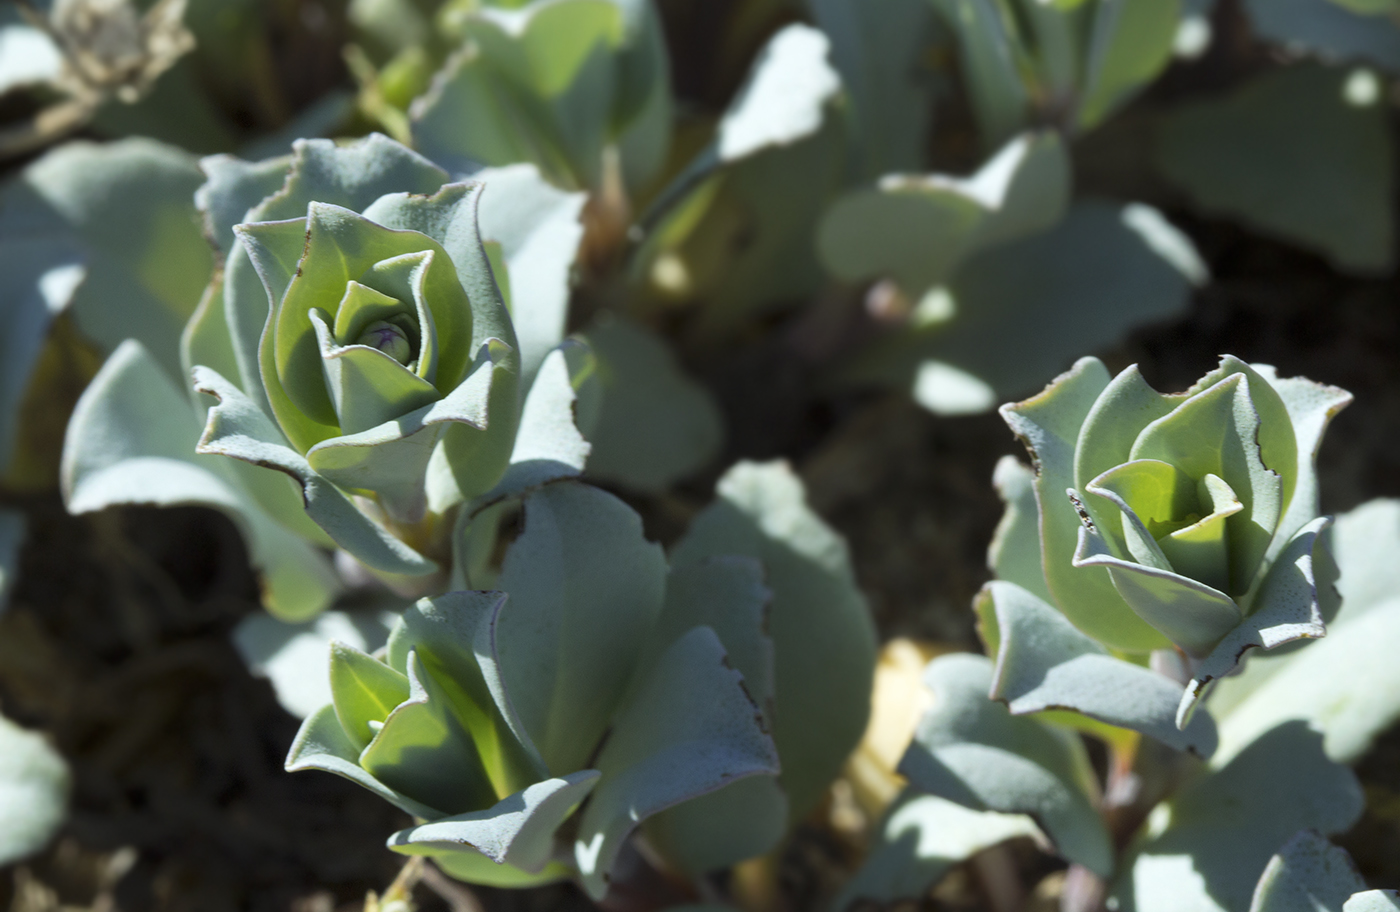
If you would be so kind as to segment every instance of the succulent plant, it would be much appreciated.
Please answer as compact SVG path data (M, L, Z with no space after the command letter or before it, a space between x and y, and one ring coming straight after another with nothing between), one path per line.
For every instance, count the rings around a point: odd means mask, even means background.
M1025 581L1024 591L1052 606L1087 636L1116 651L1139 653L1174 648L1188 665L1177 723L1182 726L1210 683L1232 671L1247 648L1271 648L1301 637L1322 635L1331 561L1318 539L1331 520L1318 516L1315 458L1326 425L1351 399L1344 391L1299 378L1279 378L1270 367L1255 367L1229 357L1182 395L1157 394L1132 367L1112 379L1099 361L1085 358L1034 399L1002 407L1003 418L1028 447L1037 468L1033 489L1039 524L1040 574L1034 573L1027 553L1017 557L1026 576L1010 575L992 589L991 600L999 603L1002 587Z
M619 849L635 826L664 866L693 877L768 851L816 804L859 736L867 714L873 647L865 606L849 582L838 541L800 504L801 489L781 467L740 465L721 484L722 499L700 517L667 563L659 547L643 539L639 517L614 497L576 481L560 480L522 494L506 508L521 511L523 530L493 566L501 504L479 510L458 534L460 584L496 586L496 591L459 591L420 602L405 613L376 658L343 643L332 647L331 703L308 717L288 759L288 769L320 769L349 777L416 816L420 822L388 840L395 851L430 855L451 874L471 882L518 886L576 875L595 898L602 896Z
M1184 394L1160 395L1131 367L1113 378L1097 359L1084 358L1036 397L1002 407L1003 416L1033 456L1034 473L1008 457L999 464L995 482L1008 508L988 554L997 578L982 590L975 605L990 658L957 654L933 659L924 675L934 697L899 767L912 786L889 810L869 862L842 897L891 899L926 885L962 856L1027 832L1073 863L1065 908L1092 908L1107 898L1121 910L1244 910L1267 894L1291 891L1274 853L1300 829L1311 830L1314 847L1353 824L1363 808L1359 784L1345 765L1400 714L1400 702L1367 689L1387 681L1379 657L1399 641L1391 569L1374 556L1400 542L1396 505L1377 501L1341 518L1333 561L1329 517L1318 516L1315 460L1322 433L1351 397L1344 391L1228 357ZM1109 751L1107 782L1098 781L1081 736L1103 740ZM1348 660L1368 669L1361 678L1339 670ZM1321 638L1336 617L1337 642Z

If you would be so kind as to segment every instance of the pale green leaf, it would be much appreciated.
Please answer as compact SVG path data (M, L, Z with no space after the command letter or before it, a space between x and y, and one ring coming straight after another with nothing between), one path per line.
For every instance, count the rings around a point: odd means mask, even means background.
M520 347L522 388L528 388L548 353L564 339L571 284L571 271L583 237L582 210L587 197L583 192L564 193L545 182L534 166L524 164L478 171L472 179L485 185L479 208L481 238L501 246L507 276L509 292L507 303Z
M1400 908L1400 892L1393 890L1369 890L1352 895L1343 905L1342 912L1392 912Z
M457 715L451 695L444 682L426 669L414 650L409 652L406 667L410 696L390 713L369 743L359 754L359 765L371 776L393 789L440 811L429 819L490 807L497 797L472 738Z
M1319 598L1319 576L1315 553L1318 537L1331 523L1331 517L1321 517L1307 524L1291 539L1265 577L1254 602L1254 611L1236 628L1223 638L1204 659L1195 664L1193 678L1187 683L1178 714L1178 725L1183 725L1211 683L1229 674L1237 667L1246 651L1255 648L1270 649L1300 639L1324 637L1326 633Z
M829 59L838 71L850 103L847 114L852 124L851 154L856 160L857 176L870 181L887 173L917 171L924 165L938 80L924 58L935 40L934 11L928 0L807 0L814 19L830 41Z
M301 620L319 613L332 602L343 586L324 554L268 516L221 460L198 456L199 423L188 396L175 387L140 343L133 339L119 346L86 389L75 408L66 433L59 477L69 512L84 513L124 504L195 505L219 509L237 524L250 551L250 559L262 577L264 606L284 620Z
M409 698L409 683L407 677L355 647L333 639L330 644L330 663L329 674L333 705L343 730L358 749L362 750L368 745L376 730L396 707Z
M1019 42L1009 8L996 0L933 0L935 7L958 37L961 73L968 88L984 148L996 148L1024 127L1029 111L1030 96L1020 70L1025 51Z
M450 689L458 719L467 730L499 795L509 795L547 777L546 766L519 717L503 676L499 645L499 625L506 598L505 593L458 591L419 601L404 612L402 623L391 633L386 658L392 667L407 669L407 652L412 648L443 687Z
M1157 211L1139 204L1119 206L1093 200L1076 203L1062 222L1045 232L976 254L957 271L944 291L953 313L948 320L896 330L874 341L841 369L845 382L908 387L930 358L990 387L1000 400L1022 395L1066 367L1083 351L1116 344L1129 329L1178 314L1187 304L1192 285L1202 282L1205 271L1186 237L1166 223ZM939 412L942 398L930 389L919 400Z
M767 633L769 593L760 562L746 557L716 557L673 569L667 579L666 601L633 684L639 686L650 677L665 648L695 627L705 625L715 632L728 655L728 664L743 675L743 689L753 700L767 726L772 728L774 688L773 645ZM787 830L787 799L773 777L754 777L737 781L715 792L671 808L649 819L644 827L649 842L672 863L693 874L717 870L770 850Z
M327 704L307 717L300 728L286 758L285 769L289 772L318 770L335 774L354 782L415 817L428 818L442 817L442 812L404 795L375 778L359 764L360 752L345 734L332 705Z
M1073 562L1081 524L1074 505L1063 492L1075 486L1074 466L1078 437L1088 415L1111 381L1107 369L1096 359L1083 359L1037 396L1024 402L1001 406L1002 417L1025 445L1039 469L1034 484L1040 515L1040 530L1044 572L1055 603L1074 625L1110 648L1142 653L1166 644L1165 638L1134 613L1115 589L1105 569L1074 567Z
M1085 129L1095 126L1158 75L1169 62L1182 12L1181 0L1099 0L1094 5L1089 33L1083 88L1076 118Z
M998 579L1013 583L1048 602L1054 600L1046 584L1041 557L1038 509L1036 504L1034 486L1035 472L1014 457L1004 455L997 463L993 476L993 484L1006 509L988 548L988 565Z
M202 237L192 197L202 178L194 159L185 152L145 139L129 139L111 143L72 142L54 149L28 167L4 191L0 206L0 236L25 235L40 229L82 250L87 276L73 293L71 309L82 332L106 353L127 338L138 338L175 383L184 381L179 360L179 336L208 282L213 261L209 247Z
M877 188L852 191L837 201L827 212L818 228L817 241L825 266L843 280L853 281L892 276L908 294L916 296L945 281L961 262L973 252L1049 229L1062 219L1069 203L1070 177L1068 157L1057 133L1023 134L1009 142L971 177L895 174L882 177Z
M245 616L232 631L231 641L251 674L269 679L280 705L291 715L303 719L332 702L329 675L330 643L337 640L369 654L384 646L390 628L398 616L388 605L384 609L367 608L325 611L310 621L289 624L267 613L254 612Z

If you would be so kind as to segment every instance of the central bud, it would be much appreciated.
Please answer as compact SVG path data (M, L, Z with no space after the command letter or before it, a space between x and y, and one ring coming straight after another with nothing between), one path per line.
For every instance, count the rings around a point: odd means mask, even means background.
M355 344L368 346L383 352L406 366L413 357L411 342L404 330L390 322L381 320L369 324L356 340Z

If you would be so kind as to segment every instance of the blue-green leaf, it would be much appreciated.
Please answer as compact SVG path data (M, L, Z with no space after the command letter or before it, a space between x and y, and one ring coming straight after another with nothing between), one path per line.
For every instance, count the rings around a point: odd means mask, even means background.
M581 819L575 846L575 857L585 889L596 901L606 893L610 871L624 840L641 820L686 800L708 794L737 779L778 773L778 757L772 739L761 723L757 708L742 686L739 673L728 666L723 646L711 628L698 626L673 643L657 664L652 675L621 710L595 766L603 774Z
M1300 829L1311 828L1326 834L1346 831L1362 813L1363 801L1360 785L1350 770L1325 758L1321 736L1308 730L1304 724L1292 721L1270 730L1225 764L1198 777L1155 813L1146 832L1112 890L1123 912L1164 912L1186 908L1208 912L1247 909L1256 884L1274 851Z
M509 865L531 874L541 873L553 854L555 831L597 785L600 774L597 770L585 770L567 776L536 783L503 799L489 809L442 818L394 833L388 840L388 847L403 854L437 857L450 853L478 853L501 865Z
M936 702L919 723L913 742L898 767L916 788L975 810L1032 815L1063 856L1107 878L1115 868L1111 839L1093 804L1097 787L1081 742L1073 735L1009 713L1005 706L988 698L993 680L993 663L981 656L958 654L936 658L927 668L924 680L934 692Z
M1007 582L995 581L986 586L995 607L999 637L995 676L990 695L1005 702L1014 715L1057 709L1074 710L1106 723L1146 734L1177 750L1188 750L1208 759L1218 742L1215 725L1209 715L1198 712L1185 732L1176 728L1176 711L1181 699L1181 686L1155 671L1111 656L1105 648L1075 628L1062 614L1024 589Z
M862 735L867 722L875 659L875 635L868 609L854 579L845 542L806 505L803 484L785 463L743 463L733 466L717 485L718 501L701 513L672 554L673 567L681 567L721 555L748 555L761 561L772 596L769 626L775 649L775 694L774 737L784 764L780 783L790 802L790 823L801 819L816 805Z
M612 495L580 483L566 481L544 486L524 500L524 530L506 552L498 587L511 594L495 630L504 688L552 775L563 775L585 767L617 709L646 638L663 604L666 567L660 547L645 540L639 516Z
M198 453L227 456L283 472L301 484L308 515L339 545L367 565L387 573L421 575L436 572L437 565L421 555L365 515L332 483L314 472L306 459L286 445L283 436L263 411L237 388L215 372L202 367L195 370L196 389L216 397L220 402L209 410L208 423L196 449Z
M196 505L220 509L239 526L249 549L251 561L262 577L264 606L284 620L303 620L326 608L343 587L323 553L268 516L222 460L198 456L199 423L188 396L176 388L141 344L133 339L117 347L76 405L66 433L60 475L66 506L73 513L90 512L121 504Z
M1315 830L1302 830L1292 838L1271 858L1255 888L1249 912L1342 912L1343 906L1352 894L1362 891L1366 885L1348 854L1331 843Z

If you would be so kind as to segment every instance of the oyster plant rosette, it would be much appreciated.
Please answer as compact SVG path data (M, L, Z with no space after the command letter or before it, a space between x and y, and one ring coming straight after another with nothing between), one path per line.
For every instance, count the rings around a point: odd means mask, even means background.
M888 896L923 882L926 868L899 847L910 826L941 833L971 851L1029 830L1070 863L1065 908L1123 908L1140 910L1245 908L1270 856L1301 828L1339 834L1360 816L1363 796L1354 776L1329 749L1337 725L1362 738L1345 696L1310 718L1309 701L1287 695L1241 711L1262 680L1286 683L1289 657L1277 653L1233 676L1247 652L1323 636L1339 604L1328 517L1319 515L1315 460L1326 425L1351 399L1345 391L1229 358L1180 395L1158 393L1133 366L1113 377L1099 360L1085 357L1035 397L1001 407L1001 414L1032 455L1034 471L1006 457L993 478L1007 507L988 554L995 576L974 601L988 656L952 655L933 659L923 678L935 696L898 768L912 785L850 895ZM1101 739L1109 752L1106 778L1096 773L1080 734ZM1327 657L1326 642L1293 653ZM1229 678L1220 699L1206 698L1220 679Z
M449 508L494 486L510 461L518 418L519 359L515 336L475 224L481 185L447 182L444 171L381 137L361 144L358 155L338 160L322 149L321 164L393 174L399 192L358 194L325 184L325 175L306 167L288 177L285 162L253 167L227 160L214 163L204 192L236 197L265 181L282 183L234 226L222 289L216 285L191 323L193 376L197 390L217 397L198 450L284 471L301 485L307 513L335 543L371 568L388 574L425 575L437 569L429 553L441 552L443 517ZM198 336L222 331L228 325L233 378L210 362Z
M1351 399L1347 392L1302 378L1279 378L1270 366L1252 366L1227 355L1218 367L1181 395L1158 394L1133 366L1112 378L1097 359L1083 359L1035 398L1002 407L1003 418L1028 447L1036 466L1033 494L1038 521L1040 572L1001 574L1006 585L1018 585L1058 609L1077 629L1109 649L1132 655L1167 649L1180 659L1186 685L1175 720L1183 728L1208 684L1233 670L1246 650L1324 634L1323 611L1331 585L1319 585L1319 576L1333 564L1319 537L1331 520L1318 515L1315 458L1326 425Z

